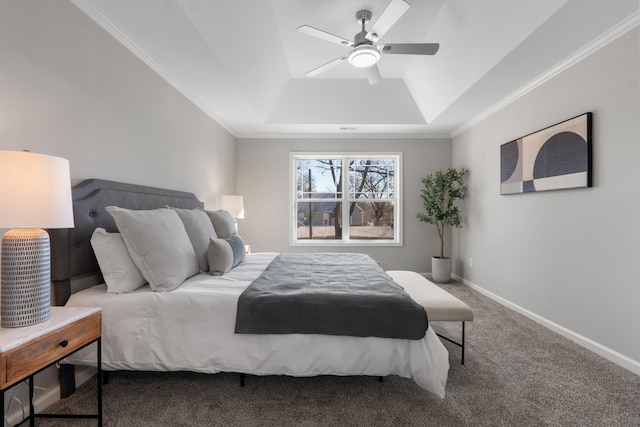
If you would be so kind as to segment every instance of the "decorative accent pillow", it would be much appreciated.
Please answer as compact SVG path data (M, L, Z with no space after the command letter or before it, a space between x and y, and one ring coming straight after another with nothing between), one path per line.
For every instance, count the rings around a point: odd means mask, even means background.
M108 205L105 210L112 215L133 261L147 280L152 290L158 292L171 291L178 287L183 281L199 272L198 260L181 219L175 211L170 209L140 210L131 210Z
M220 209L215 211L209 211L205 210L210 219L212 223L218 238L225 239L235 234L236 234L237 230L235 221L229 212L225 210Z
M207 214L203 211L199 209L184 209L169 207L175 211L179 216L183 223L189 238L197 256L200 271L205 272L209 271L207 255L210 239L218 237L214 229L212 222Z
M140 271L136 266L130 256L120 233L109 233L103 228L96 228L93 233L91 239L91 243L107 287L107 293L125 293L132 292L147 283Z
M208 252L209 269L209 273L216 276L223 275L236 266L245 260L246 256L245 247L243 240L239 235L236 234L226 239L211 239Z

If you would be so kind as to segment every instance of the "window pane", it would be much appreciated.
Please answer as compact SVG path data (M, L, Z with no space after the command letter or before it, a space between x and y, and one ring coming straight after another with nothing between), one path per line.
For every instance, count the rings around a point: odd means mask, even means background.
M395 167L393 159L386 159L364 160L350 160L349 167L349 198L383 199L392 199L394 196L394 177Z
M297 207L297 238L311 240L329 240L342 239L341 208L341 203L337 202L298 202Z
M352 240L357 239L381 239L394 240L394 209L393 202L354 202L350 203L350 217L349 238Z
M303 160L299 159L296 162L297 174L297 199L310 198L341 198L342 185L341 181L342 177L342 161L338 159L307 159Z

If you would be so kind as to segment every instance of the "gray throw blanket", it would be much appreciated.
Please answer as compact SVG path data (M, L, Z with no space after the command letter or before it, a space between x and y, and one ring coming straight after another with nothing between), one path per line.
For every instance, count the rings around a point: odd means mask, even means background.
M376 262L367 255L346 253L314 253L310 254L279 254L261 275L239 297L235 332L246 334L315 334L412 339L422 339L428 327L427 315L424 307L413 301L400 285L396 284Z

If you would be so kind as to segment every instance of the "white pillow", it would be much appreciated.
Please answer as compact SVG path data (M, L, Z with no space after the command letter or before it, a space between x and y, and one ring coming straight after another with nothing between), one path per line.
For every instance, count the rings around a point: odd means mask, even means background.
M246 256L246 252L244 243L240 236L236 234L226 239L211 239L208 252L209 270L210 274L218 276L224 274L245 260Z
M103 228L96 228L93 233L91 239L91 243L107 287L107 293L123 293L132 292L147 283L141 273L132 260L128 252L122 237L120 233L109 233Z
M140 210L131 210L108 205L105 209L112 215L133 261L147 280L152 290L158 292L171 291L178 287L183 281L199 272L198 260L181 219L175 211L170 209Z
M235 221L229 212L225 210L220 209L215 211L205 211L209 217L212 223L218 238L225 239L235 234L236 234L237 230Z
M203 211L199 209L184 209L169 207L176 211L182 221L197 256L200 269L203 272L208 272L209 268L207 257L208 248L210 239L218 237L215 231L212 223L208 215Z

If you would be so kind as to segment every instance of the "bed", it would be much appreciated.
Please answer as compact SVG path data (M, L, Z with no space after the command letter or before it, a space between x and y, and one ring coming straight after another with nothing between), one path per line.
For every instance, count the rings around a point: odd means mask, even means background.
M113 205L129 209L148 210L169 206L185 209L202 209L203 205L194 194L102 180L86 180L73 188L75 230L51 230L52 250L52 275L56 305L101 307L103 311L102 368L107 371L125 370L146 371L190 371L206 373L233 372L244 374L305 376L328 375L363 375L379 377L394 375L412 379L421 387L439 398L444 398L449 364L447 351L430 327L421 339L408 339L302 333L255 334L234 332L240 295L258 278L279 254L275 253L252 253L241 263L222 275L196 274L168 292L154 292L148 284L128 293L108 293L90 243L91 236L98 226L112 233L118 231L113 219L104 208ZM95 349L88 348L66 361L71 364L95 366Z

